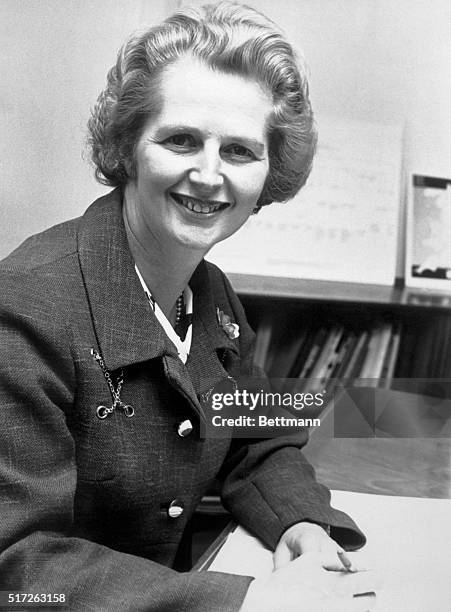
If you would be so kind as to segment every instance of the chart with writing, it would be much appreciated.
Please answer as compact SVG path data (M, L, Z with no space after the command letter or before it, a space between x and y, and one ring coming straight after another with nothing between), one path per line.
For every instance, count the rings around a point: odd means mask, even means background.
M207 257L227 272L288 277L383 284L392 284L395 276L400 198L401 130L399 126L323 117L318 119L319 143L312 173L307 184L293 200L284 204L275 203L263 209L249 220L235 235L214 247Z

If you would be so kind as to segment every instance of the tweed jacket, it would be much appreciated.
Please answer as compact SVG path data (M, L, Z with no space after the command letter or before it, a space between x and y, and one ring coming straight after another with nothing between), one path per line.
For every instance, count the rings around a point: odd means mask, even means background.
M203 417L202 394L229 375L251 374L253 335L240 304L223 274L214 266L202 261L190 281L194 297L192 349L184 366L150 308L134 269L122 220L120 189L93 203L82 217L56 226L29 239L0 264L0 389L2 426L0 430L0 591L65 594L67 610L115 610L238 611L251 578L218 573L178 572L171 568L185 525L211 481L220 475L224 504L241 523L274 549L285 528L300 520L328 523L335 538L350 549L361 546L365 539L349 517L329 507L329 491L315 482L313 471L299 450L307 441L306 433L248 444L222 439L204 439L198 434ZM104 420L95 416L98 405L112 406L111 392L91 349L98 351L113 379L123 370L122 401L134 407L134 416L128 417L118 408ZM240 338L230 339L217 322L217 306L240 326ZM177 426L188 418L195 427L190 436L178 436ZM168 509L174 500L185 509L180 516L169 516Z

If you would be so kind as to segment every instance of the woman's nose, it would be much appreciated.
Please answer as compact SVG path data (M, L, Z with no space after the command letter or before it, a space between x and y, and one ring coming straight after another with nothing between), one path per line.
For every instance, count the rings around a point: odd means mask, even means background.
M205 191L217 189L217 188L222 186L224 182L224 177L221 171L221 159L218 153L211 151L206 151L201 154L197 160L197 164L190 170L189 177L192 183L198 188Z

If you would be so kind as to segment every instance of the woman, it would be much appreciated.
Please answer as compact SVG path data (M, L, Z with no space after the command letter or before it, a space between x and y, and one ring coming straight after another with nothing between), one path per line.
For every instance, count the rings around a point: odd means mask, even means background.
M240 304L222 273L202 259L213 245L234 233L260 206L292 197L307 179L316 142L305 80L290 47L273 23L254 11L229 2L175 15L161 25L131 38L121 51L89 124L97 178L116 189L90 206L82 218L63 223L27 240L2 263L2 312L1 366L3 423L1 433L2 502L0 584L3 591L60 595L69 610L250 610L264 603L266 610L317 609L321 602L329 610L354 609L351 597L333 598L325 568L340 570L339 550L360 547L365 539L350 518L330 507L328 490L318 484L299 450L306 442L305 434L246 445L224 439L203 439L199 434L204 416L203 395L221 381L252 373L252 334ZM214 477L221 478L223 501L235 518L275 550L276 573L266 582L227 574L179 573L171 569L186 523Z

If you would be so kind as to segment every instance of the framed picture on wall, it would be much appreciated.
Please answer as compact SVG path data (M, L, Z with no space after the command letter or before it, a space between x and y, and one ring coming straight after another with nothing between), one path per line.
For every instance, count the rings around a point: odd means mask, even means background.
M451 179L442 178L413 174L410 185L408 203L406 253L406 285L440 290L451 291Z

